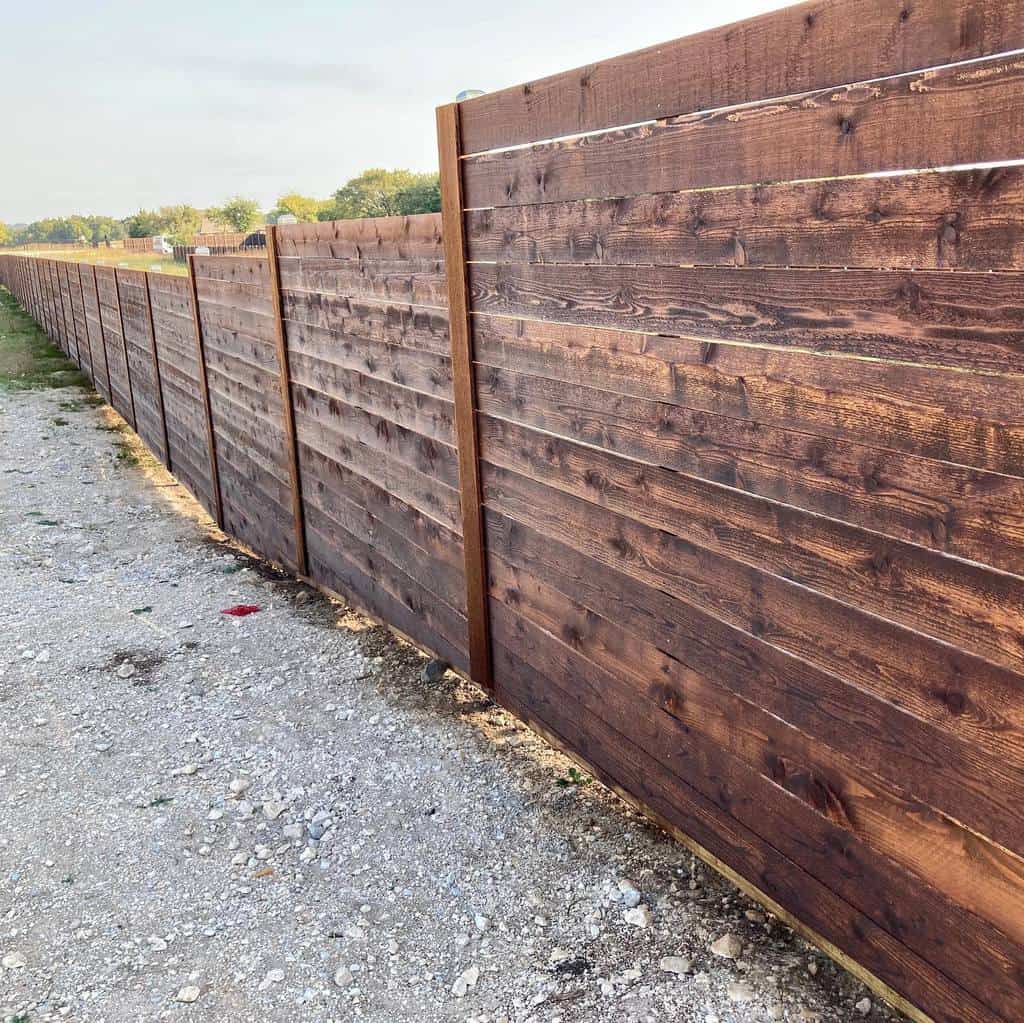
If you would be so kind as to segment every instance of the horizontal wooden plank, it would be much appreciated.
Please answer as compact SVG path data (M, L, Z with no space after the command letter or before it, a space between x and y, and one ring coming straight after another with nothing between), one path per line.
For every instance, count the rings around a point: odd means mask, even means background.
M415 640L431 647L446 656L452 664L465 670L467 663L465 618L428 593L419 582L384 558L374 549L330 520L323 518L318 508L311 506L308 510L307 529L311 537L311 552L316 551L314 562L327 567L331 574L351 581L354 577L345 569L354 567L362 577L375 581L373 589L364 588L354 593L351 585L337 587L325 580L333 588L367 601L363 606L396 626ZM396 604L404 607L407 611L395 617ZM374 600L382 594L390 596L388 601Z
M461 536L461 517L458 490L390 455L345 437L328 437L312 424L298 423L300 470L304 480L308 474L313 481L326 480L340 473L351 472L371 482L379 488L455 535Z
M446 443L404 427L345 402L337 397L330 397L293 382L292 391L297 423L301 422L311 438L322 437L327 444L337 443L343 438L363 444L374 451L388 453L435 480L453 488L458 488L458 468L455 449Z
M212 307L228 308L233 312L242 312L267 317L273 316L272 299L268 288L241 283L199 277L197 281L197 290L201 309Z
M298 362L310 373L320 363L357 371L369 377L386 381L430 395L450 398L452 393L452 373L450 357L437 353L339 333L320 327L287 321L285 326L292 375L299 373Z
M471 264L470 269L473 311L640 332L683 336L712 341L736 341L993 372L1018 373L1024 372L1024 279L1018 273L984 274L937 271L907 272L811 269L623 267Z
M871 692L776 649L763 640L722 623L704 611L638 581L490 509L487 518L492 585L496 596L524 614L530 601L538 624L573 645L595 627L591 617L601 616L622 629L639 645L631 656L633 669L645 674L654 700L665 677L685 679L690 671L771 713L827 748L839 751L889 784L980 833L1006 835L1016 831L1014 803L1021 769L1020 737L1015 725L1007 735L979 719L965 725L934 707L919 717L913 693L897 704L889 691ZM557 595L571 588L568 602ZM563 616L562 628L555 627L559 613Z
M435 213L400 217L384 217L282 225L278 227L277 239L280 257L321 257L350 260L443 259L441 216Z
M353 265L344 261L317 259L281 259L281 288L286 291L301 291L357 297L443 308L447 306L447 286L443 261L432 261L415 264L410 262L372 261Z
M567 748L578 752L605 783L621 786L720 859L839 948L849 951L864 967L916 1004L928 1004L935 1023L1006 1023L993 1013L855 908L663 766L650 752L629 742L607 722L604 711L593 712L583 704L580 694L529 667L507 646L495 642L495 699L521 717L554 731Z
M288 322L286 329L291 330L291 323L306 324L354 337L363 337L373 340L427 351L446 356L450 354L447 310L308 293L285 292L282 296L283 315Z
M1005 721L1018 736L1024 724L1024 711L1018 697L1022 678L1015 666L1005 668L772 575L730 562L679 538L485 463L485 500L488 507L582 553L616 571L664 592L723 622L885 699L953 729L971 728L977 720L991 722L982 730L989 747L996 750Z
M193 262L197 283L205 280L249 284L264 288L269 287L269 264L265 258L248 256L234 255L206 256L197 255Z
M1005 1009L1015 1004L1024 954L1018 942L1022 922L1014 910L1024 863L988 845L996 863L986 863L987 853L973 836L859 770L855 762L827 750L737 696L722 697L713 682L694 673L669 670L652 682L631 669L632 643L615 625L594 615L565 641L566 629L544 630L544 613L534 616L529 587L511 609L499 600L491 609L496 643L516 649L535 670L580 694L592 710L604 709L607 722L681 778L754 831L942 970L964 972L963 946L952 947L943 937L953 926L972 947L968 989ZM893 905L892 891L913 892L915 897ZM985 912L993 912L1005 929L995 929ZM569 631L579 619L570 615Z
M481 450L487 461L680 539L691 545L809 588L886 619L1019 670L1024 667L1024 580L872 533L786 505L774 503L665 469L505 423L486 422L481 424Z
M761 184L730 189L703 190L474 210L466 213L468 256L475 261L562 263L755 266L830 266L867 268L992 270L1024 268L1024 167L1004 166L964 171Z
M465 616L464 576L460 565L453 565L448 558L438 558L413 542L406 532L406 524L402 523L396 528L382 521L347 496L321 486L303 486L304 507L315 507L322 517L324 528L328 530L336 527L353 536L377 555L400 569L436 600L444 603L449 611ZM339 547L345 541L339 538Z
M668 192L692 188L743 185L1016 160L1023 156L1019 140L1024 129L1024 57L1002 57L767 101L755 106L692 114L636 127L467 158L462 165L467 209Z
M310 493L318 495L321 504L330 498L350 501L394 531L400 532L425 555L457 571L463 571L462 535L441 524L363 474L304 445L303 451L302 478L304 487L308 486ZM453 604L458 605L465 599L461 597Z
M660 118L686 112L735 105L907 72L1024 47L1024 9L1018 0L919 0L912 5L886 0L821 0L786 8L474 98L459 104L463 150L470 153Z
M452 401L436 397L348 369L318 361L312 362L301 356L293 356L288 363L294 367L291 376L293 381L309 390L318 391L330 399L337 399L398 425L452 446L456 444Z
M785 416L764 415L769 422L723 414L701 405L698 383L690 392L695 409L484 365L478 368L478 405L488 415L567 437L854 524L936 550L988 564L1005 571L1024 574L1024 484L1021 477L963 467L945 461L901 453L854 440L815 431L792 405L795 430L770 421L785 422ZM749 417L757 415L757 376L751 374Z

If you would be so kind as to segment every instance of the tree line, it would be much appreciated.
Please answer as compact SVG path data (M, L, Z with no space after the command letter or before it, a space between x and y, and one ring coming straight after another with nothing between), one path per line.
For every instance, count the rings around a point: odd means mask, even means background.
M40 243L78 242L88 245L102 245L128 237L147 237L164 234L174 244L189 244L205 220L216 222L225 231L247 232L287 215L303 222L414 214L440 211L440 188L437 174L372 168L353 178L327 198L318 198L293 192L280 196L272 209L263 212L256 200L237 196L218 207L201 209L185 204L140 210L125 218L77 214L64 217L45 218L29 224L8 226L0 222L0 246Z

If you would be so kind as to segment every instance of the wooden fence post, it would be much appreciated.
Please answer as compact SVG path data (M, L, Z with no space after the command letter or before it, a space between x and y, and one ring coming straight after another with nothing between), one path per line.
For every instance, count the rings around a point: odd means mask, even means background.
M171 471L171 463L167 424L162 391L162 382L158 356L149 283L149 273L144 271L143 276L146 309L150 327L151 343L151 348L156 389L156 398L161 421L165 468Z
M308 574L303 502L293 401L290 383L290 372L281 293L280 266L278 257L276 225L270 225L265 231L272 303L275 328L275 341L280 371L280 382L284 427L287 441L292 483L292 499L294 523L296 560L299 573L304 576Z
M189 278L197 349L200 389L203 402L208 434L208 447L210 463L210 476L213 493L216 521L223 530L224 518L216 455L216 449L214 427L209 396L205 352L199 307L199 302L195 266L195 254L189 254L188 259Z
M132 384L130 363L125 335L124 322L119 289L119 277L117 268L114 268L113 273L117 306L118 319L125 361L131 412L133 430L138 431L137 420L134 398L134 389Z
M463 187L460 164L460 115L458 103L437 108L443 241L449 303L449 324L465 562L470 673L473 680L487 690L493 689L488 603L488 585L476 414L476 395L463 210Z

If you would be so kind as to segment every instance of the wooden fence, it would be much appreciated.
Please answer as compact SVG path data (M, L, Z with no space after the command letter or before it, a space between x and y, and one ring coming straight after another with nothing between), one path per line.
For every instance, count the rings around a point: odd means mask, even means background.
M193 257L189 280L0 255L0 278L228 531L256 550L357 603L473 677L499 702L527 720L910 1014L944 1023L1019 1023L1024 1011L1024 166L1024 54L1024 0L821 0L438 110L443 214L270 228L266 258Z

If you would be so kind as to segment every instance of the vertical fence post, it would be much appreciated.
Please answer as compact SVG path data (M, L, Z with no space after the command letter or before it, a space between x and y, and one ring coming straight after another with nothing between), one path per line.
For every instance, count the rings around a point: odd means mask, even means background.
M223 530L224 525L223 504L221 494L217 463L214 427L209 396L204 342L201 322L195 265L195 255L191 253L188 257L188 264L194 326L196 341L200 388L207 427L210 468L210 477L213 493L216 521Z
M304 576L308 573L303 504L293 401L290 383L290 372L281 293L280 265L278 255L277 226L273 225L265 229L270 286L274 318L275 340L280 372L280 385L284 422L291 476L296 558L299 573Z
M151 346L157 405L160 416L164 451L164 465L170 472L171 468L170 452L166 417L162 389L162 382L155 333L148 271L143 273L145 305L150 327Z
M113 272L115 297L117 305L118 320L125 362L131 413L131 424L134 431L138 432L137 420L134 397L134 389L132 384L130 363L124 326L124 321L120 295L118 269L114 268Z
M437 108L437 116L443 239L449 303L448 310L460 486L467 595L467 615L471 678L488 691L493 688L488 609L488 578L485 547L472 339L463 210L463 186L460 163L460 116L458 103Z

